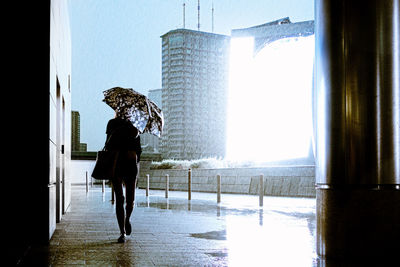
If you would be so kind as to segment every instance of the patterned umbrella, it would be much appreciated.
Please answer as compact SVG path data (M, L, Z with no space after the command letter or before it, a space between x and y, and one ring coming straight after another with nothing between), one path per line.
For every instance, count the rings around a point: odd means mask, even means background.
M114 87L103 92L104 96L103 101L116 111L118 112L119 116L129 120L141 133L150 133L159 137L161 136L164 122L162 110L158 106L144 95L137 92L130 88Z

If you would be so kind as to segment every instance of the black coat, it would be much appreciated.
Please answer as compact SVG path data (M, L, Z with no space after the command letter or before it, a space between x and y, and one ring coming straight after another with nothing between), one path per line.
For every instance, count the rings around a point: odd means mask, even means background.
M116 176L131 178L129 177L136 178L138 170L137 164L140 160L140 156L142 151L140 143L140 137L138 134L138 130L133 126L131 122L120 118L115 118L108 121L106 132L108 141L105 147L107 150L111 150L118 151L118 156L116 168Z

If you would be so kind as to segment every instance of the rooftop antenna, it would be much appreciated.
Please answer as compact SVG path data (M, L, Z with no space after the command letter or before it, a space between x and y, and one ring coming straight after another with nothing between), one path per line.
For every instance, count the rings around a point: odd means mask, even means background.
M200 30L200 0L198 0L198 9L197 7L198 11L198 23L197 26L199 32Z
M185 1L183 1L183 28L185 28Z
M212 1L212 11L211 9L212 13L212 34L214 31L214 6Z

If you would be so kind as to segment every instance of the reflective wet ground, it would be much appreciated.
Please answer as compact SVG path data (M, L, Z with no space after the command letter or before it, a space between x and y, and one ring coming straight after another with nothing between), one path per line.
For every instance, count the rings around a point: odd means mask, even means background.
M115 214L115 206L111 201L111 191L108 187L103 195L101 188L91 188L87 194L84 186L73 186L71 207L60 222L48 246L33 248L25 261L25 265L36 266L56 266L81 265L104 266L317 266L317 257L315 251L315 198L264 197L264 207L259 208L258 196L223 194L221 203L217 205L216 194L192 192L192 201L187 201L187 192L170 191L168 200L162 191L150 191L150 196L146 198L144 190L137 189L136 206L131 220L133 228L132 233L124 244L117 243L119 232Z

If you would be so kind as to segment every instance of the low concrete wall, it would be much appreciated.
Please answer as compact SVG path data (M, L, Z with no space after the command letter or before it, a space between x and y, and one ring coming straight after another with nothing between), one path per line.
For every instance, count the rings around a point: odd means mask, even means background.
M259 178L260 174L264 174L264 195L277 196L310 197L315 197L315 166L272 166L261 168L237 168L215 169L192 169L192 191L203 192L216 192L217 188L216 176L221 174L221 193L258 194ZM169 189L174 190L187 191L188 185L188 170L175 170L171 169L165 170L152 170L141 168L138 184L139 188L146 188L146 174L150 174L150 189L165 189L165 175L169 174Z
M75 185L76 184L86 184L86 172L87 172L89 184L92 180L91 175L96 161L92 159L90 160L71 160L70 166L71 172L71 184ZM102 182L94 179L93 178L93 182Z
M103 180L98 180L91 177L92 172L96 162L97 152L91 152L93 151L85 152L80 152L72 151L72 159L70 164L71 174L70 173L71 179L71 183L77 185L82 184L86 184L86 172L87 172L89 184L93 181L94 184L101 184ZM144 152L146 153L142 153L141 158L140 168L145 170L150 168L152 161L160 161L162 156L158 153L148 153Z

